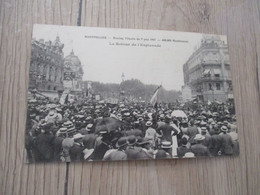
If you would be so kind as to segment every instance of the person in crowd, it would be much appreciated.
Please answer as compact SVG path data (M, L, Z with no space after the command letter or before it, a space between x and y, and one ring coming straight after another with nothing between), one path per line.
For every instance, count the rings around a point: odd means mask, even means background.
M108 154L104 156L103 160L127 160L127 155L125 151L126 150L128 138L126 137L123 137L119 138L116 144L117 149L112 151Z
M147 121L146 124L147 129L145 135L146 138L150 138L153 142L154 144L157 136L157 133L155 129L153 128L152 127L153 123L151 121Z
M161 127L157 129L157 132L161 135L161 139L165 141L171 142L172 144L172 137L173 135L177 135L178 132L170 125L171 119L171 117L167 116L166 116L165 120L165 124L161 126Z
M149 156L141 147L137 146L137 139L134 135L130 135L129 137L128 135L128 146L125 151L125 152L127 156L127 160L134 160L143 159L147 159L151 158Z
M78 133L73 136L74 142L73 146L70 149L70 153L71 161L79 161L83 160L83 154L84 146L82 142L82 138L85 136L79 133Z
M190 125L187 130L187 134L189 137L189 143L192 144L190 145L195 144L194 137L197 136L195 135L199 133L198 130L197 126L194 124L194 119L191 119L190 121Z
M181 140L182 145L181 146L177 148L177 155L179 158L183 158L181 157L185 156L186 153L191 151L189 147L186 145L188 145L188 141L189 137L186 135L184 135Z
M109 133L107 129L104 129L99 131L99 135L96 139L95 144L93 156L93 160L102 160L104 156L104 155L107 151L108 150L112 148L111 138L111 134Z
M51 123L47 124L48 123L45 123L41 125L41 133L35 137L35 142L36 154L35 152L36 161L48 162L52 161L53 155L53 144L55 136L50 133L52 125Z
M211 156L211 155L208 148L202 144L202 141L206 138L203 135L199 134L197 134L194 139L197 143L191 146L191 152L195 154L194 155L197 157L206 156Z
M222 134L220 135L221 141L221 147L220 151L222 155L232 155L233 153L233 146L234 146L231 136L226 132L228 132L228 128L227 127L223 125L221 128Z
M202 134L205 138L202 142L203 145L209 148L209 147L211 144L211 137L208 132L207 129L207 127L201 127L201 136Z

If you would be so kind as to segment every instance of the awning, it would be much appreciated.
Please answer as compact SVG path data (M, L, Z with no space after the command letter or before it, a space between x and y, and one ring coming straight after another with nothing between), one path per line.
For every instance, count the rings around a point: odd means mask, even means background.
M206 75L211 74L211 70L209 69L205 69L203 73L202 74L202 75Z
M214 75L219 74L217 75L221 75L221 70L219 69L214 69Z

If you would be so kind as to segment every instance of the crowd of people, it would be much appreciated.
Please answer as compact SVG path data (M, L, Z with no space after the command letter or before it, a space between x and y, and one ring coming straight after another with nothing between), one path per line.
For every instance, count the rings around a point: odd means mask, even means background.
M78 161L115 160L160 159L165 158L189 158L207 156L238 155L239 151L236 118L233 105L226 103L215 103L205 104L201 102L190 102L186 104L174 103L161 103L153 107L149 102L121 102L114 104L84 100L61 104L57 99L52 100L44 97L36 96L28 100L27 124L26 128L25 145L28 162L50 162L59 161L63 162Z

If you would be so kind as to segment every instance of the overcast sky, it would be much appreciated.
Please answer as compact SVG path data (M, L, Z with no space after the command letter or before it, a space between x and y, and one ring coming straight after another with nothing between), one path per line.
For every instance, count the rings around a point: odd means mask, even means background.
M126 29L98 28L80 27L45 25L34 25L33 38L54 41L57 35L59 35L61 42L64 43L64 56L68 56L73 48L74 54L78 56L81 61L84 72L83 80L99 81L105 83L120 83L122 73L124 73L126 79L130 79L135 78L140 80L146 84L154 84L158 85L162 84L164 88L169 89L180 90L184 82L182 67L197 46L198 46L203 35L196 33L187 33L171 31L134 30ZM161 47L114 46L108 43L128 43L161 45ZM141 41L115 40L113 37L119 38L120 37L157 39L155 41ZM180 40L185 42L161 42L162 39ZM108 39L89 38L93 36L106 36Z

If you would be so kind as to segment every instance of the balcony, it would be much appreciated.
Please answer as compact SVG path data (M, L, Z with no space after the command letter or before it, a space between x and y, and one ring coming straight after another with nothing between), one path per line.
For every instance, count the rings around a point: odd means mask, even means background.
M189 82L191 84L195 84L205 82L220 82L225 80L227 81L231 81L231 78L225 77L218 77L214 76L210 76L208 77L201 77L194 79Z

